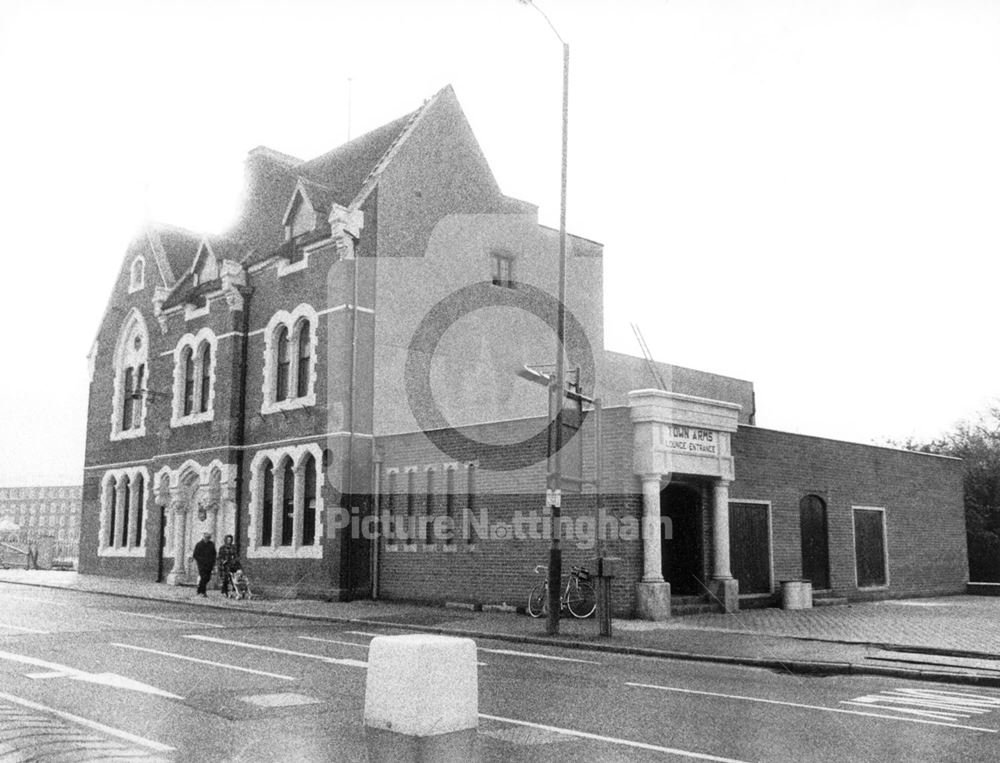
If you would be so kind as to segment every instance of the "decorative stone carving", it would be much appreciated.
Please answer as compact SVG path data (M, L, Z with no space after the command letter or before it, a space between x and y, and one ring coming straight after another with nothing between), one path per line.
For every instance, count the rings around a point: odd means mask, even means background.
M364 225L363 211L359 210L352 210L333 204L328 218L331 228L331 237L337 249L339 256L343 259L353 259L356 242Z

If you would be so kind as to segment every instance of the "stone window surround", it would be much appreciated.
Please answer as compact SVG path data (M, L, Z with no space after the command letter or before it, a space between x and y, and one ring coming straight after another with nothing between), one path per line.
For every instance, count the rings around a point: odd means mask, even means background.
M140 425L123 431L122 426L122 412L124 389L125 366L131 352L126 345L136 334L136 328L143 339L141 350L131 359L136 365L140 363L145 367L142 392L149 388L149 334L143 315L133 307L123 322L114 356L114 371L110 439L113 441L138 438L146 435L146 421L148 402L148 395L142 394L138 413Z
M257 452L252 460L250 470L250 503L247 558L322 558L323 516L324 501L322 489L325 481L322 449L315 442L300 445L263 450ZM293 541L291 546L280 546L280 524L272 521L272 540L270 546L262 546L259 540L263 507L264 483L263 462L269 460L274 471L274 485L272 511L275 503L280 506L283 495L283 461L290 457L295 477L293 489L294 502ZM308 546L299 543L303 529L305 483L303 465L307 455L313 455L316 472L316 497L314 542Z
M149 498L152 491L148 470L144 467L135 467L128 469L107 470L101 482L98 557L145 557L148 532L148 512ZM136 523L141 522L141 542L139 546L108 546L108 537L111 529L109 525L111 508L111 484L114 480L116 491L122 492L121 481L126 475L129 479L130 487L129 525L128 536L130 542L135 536ZM133 488L138 475L143 478L142 506L138 506L138 492ZM116 507L116 523L122 515L122 511ZM120 537L120 531L115 527L115 537Z
M265 343L261 414L267 414L281 411L294 410L314 406L316 401L318 332L318 316L314 308L303 302L290 312L282 310L277 312L272 316L264 330ZM298 377L298 347L297 334L301 319L309 320L310 332L309 384L307 395L300 397L290 395L281 401L276 401L277 367L277 334L280 327L284 326L289 332L289 350L290 362L288 384L289 394L297 389Z
M207 422L214 420L214 403L216 391L216 375L218 340L214 332L206 326L194 334L188 333L181 338L173 352L174 368L170 426L173 428ZM192 414L183 415L185 372L183 358L185 348L191 348L195 373L194 404ZM204 373L201 367L201 350L205 342L209 344L210 352L209 378L210 382L207 411L199 411Z
M132 261L129 272L129 282L128 293L131 294L143 290L145 285L145 258L140 253Z

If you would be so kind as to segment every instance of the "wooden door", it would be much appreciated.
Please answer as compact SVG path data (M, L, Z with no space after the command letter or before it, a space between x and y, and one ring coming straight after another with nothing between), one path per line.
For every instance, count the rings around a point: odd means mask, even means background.
M744 594L763 594L770 593L772 589L770 555L769 509L766 504L731 502L729 507L730 515L730 559L732 575L739 581L739 593Z
M828 537L826 503L817 495L807 495L800 500L800 518L802 569L802 579L811 580L813 590L822 590L830 588Z

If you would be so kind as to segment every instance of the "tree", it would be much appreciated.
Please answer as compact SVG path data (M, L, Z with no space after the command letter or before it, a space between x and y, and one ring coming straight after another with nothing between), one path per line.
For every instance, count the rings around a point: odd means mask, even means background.
M952 432L929 442L920 442L911 438L902 442L893 442L896 446L920 452L954 456L964 460L964 500L970 572L970 580L980 582L1000 582L1000 407L993 405L974 420L959 423Z

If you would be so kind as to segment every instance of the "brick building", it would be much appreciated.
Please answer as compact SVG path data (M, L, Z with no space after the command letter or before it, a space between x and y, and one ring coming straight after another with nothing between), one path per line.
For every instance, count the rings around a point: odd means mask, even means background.
M54 545L53 555L56 560L75 563L80 539L79 526L80 521L82 488L78 486L31 486L0 488L0 540L24 544L37 541L42 538L51 538Z
M223 234L202 235L165 225L148 225L129 246L92 350L80 565L83 571L184 583L192 579L190 552L201 533L235 534L249 573L264 587L287 594L521 603L549 543L529 526L544 503L547 392L515 372L525 366L542 370L554 357L559 233L538 223L536 206L502 195L451 89L446 87L412 113L307 162L262 147L249 152L246 168L246 196L238 220ZM753 388L749 382L643 360L603 350L602 245L570 235L567 248L567 355L575 384L604 401L602 499L615 533L606 548L625 560L616 587L616 609L656 618L669 611L671 595L714 595L733 608L741 596L768 597L783 577L811 576L819 587L856 597L960 591L967 575L959 467L953 460L788 435L756 428ZM594 475L594 418L589 416L565 450L566 463L587 481ZM441 521L417 537L370 532L376 514L411 527ZM593 487L566 497L564 514L575 521L593 511ZM918 568L920 549L933 541L937 561ZM579 537L566 552L573 559L594 555ZM645 389L657 375L668 392Z

